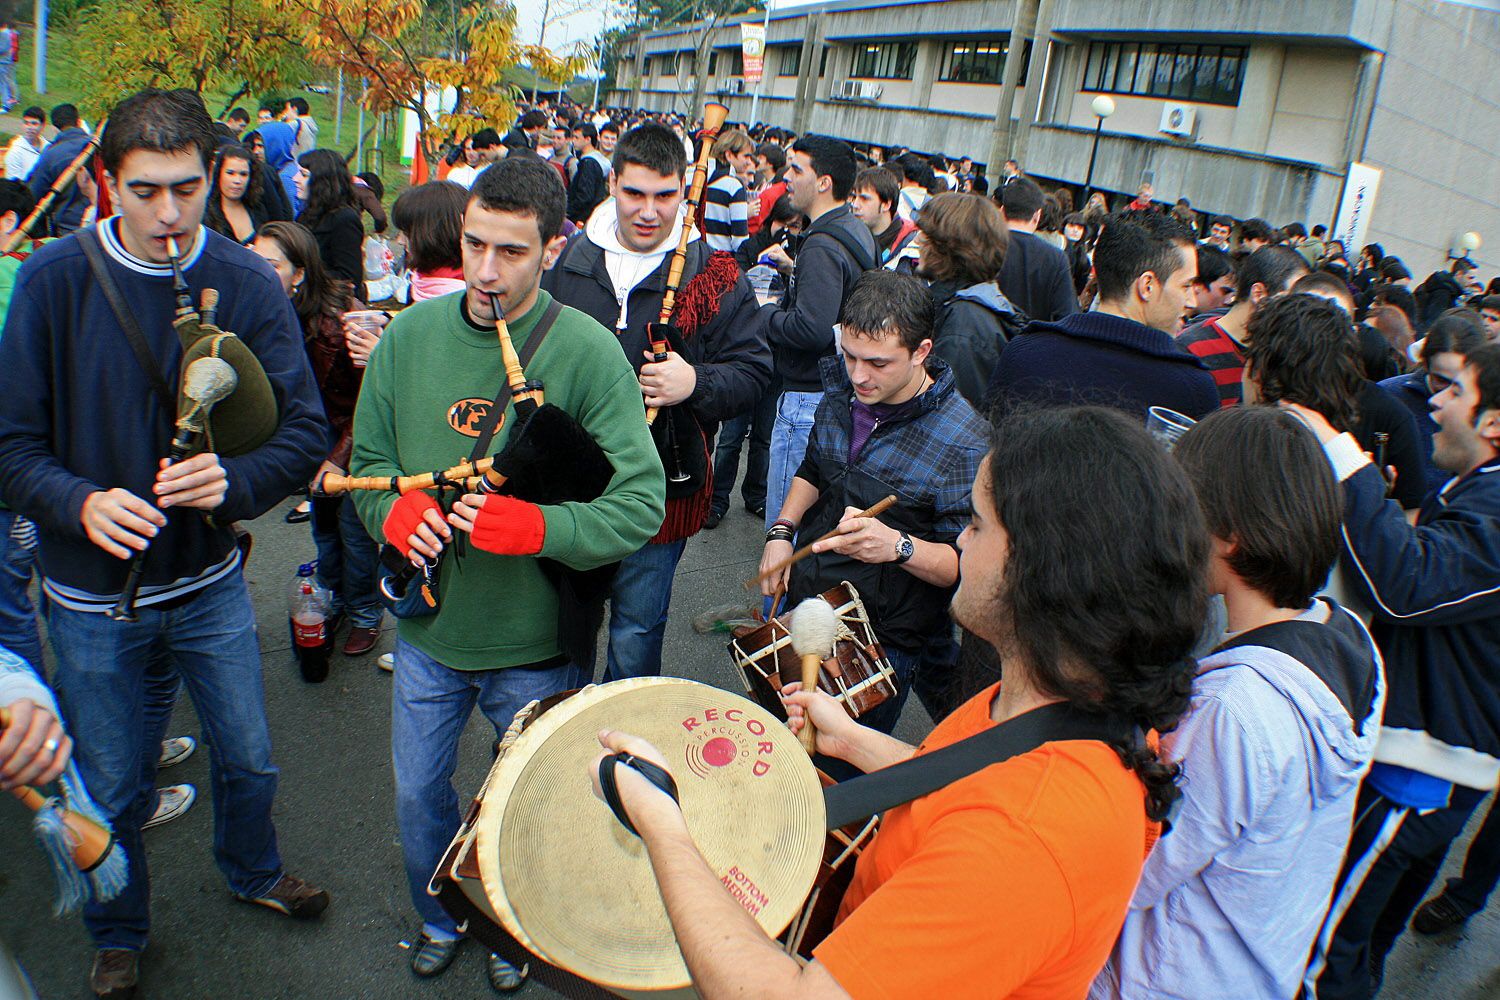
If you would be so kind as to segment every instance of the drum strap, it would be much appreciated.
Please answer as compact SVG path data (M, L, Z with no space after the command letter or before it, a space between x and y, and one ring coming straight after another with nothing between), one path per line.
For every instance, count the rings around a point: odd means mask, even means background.
M1034 750L1049 742L1068 740L1095 740L1117 745L1138 736L1133 726L1116 717L1087 713L1066 702L1057 702L1032 710L972 736L929 753L921 754L901 763L824 788L828 830L839 829L934 792L992 765Z

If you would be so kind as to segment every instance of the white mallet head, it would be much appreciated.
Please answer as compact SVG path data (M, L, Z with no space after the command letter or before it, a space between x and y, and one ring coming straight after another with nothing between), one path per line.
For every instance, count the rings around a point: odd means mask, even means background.
M790 629L790 637L795 652L800 656L816 655L821 659L827 657L833 649L837 635L838 619L833 607L820 596L803 600L793 611Z

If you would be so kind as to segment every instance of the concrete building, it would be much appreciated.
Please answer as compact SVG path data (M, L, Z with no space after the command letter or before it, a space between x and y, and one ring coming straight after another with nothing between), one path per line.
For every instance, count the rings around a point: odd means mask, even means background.
M896 144L995 164L1014 157L1035 177L1083 187L1099 120L1090 108L1095 96L1109 94L1117 108L1100 129L1093 186L1129 195L1150 181L1158 199L1188 198L1199 212L1333 225L1352 161L1382 171L1366 240L1381 242L1420 275L1444 263L1464 232L1480 233L1485 245L1473 255L1490 274L1500 266L1500 102L1494 98L1500 65L1500 0L1062 0L833 0L772 12L757 116L763 121L866 143ZM744 81L738 18L707 29L704 23L647 33L627 43L610 101L619 106L691 113L701 57L704 94L731 107L730 120L748 120L755 88Z

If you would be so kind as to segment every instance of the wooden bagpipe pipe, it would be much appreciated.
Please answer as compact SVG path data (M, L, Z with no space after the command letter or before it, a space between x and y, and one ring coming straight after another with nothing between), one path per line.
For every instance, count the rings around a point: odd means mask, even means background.
M255 450L272 436L280 420L277 402L265 370L250 348L235 334L217 327L218 290L209 287L202 292L202 312L194 306L183 272L176 240L168 237L167 244L177 304L173 325L183 348L177 398L177 417L168 459L175 464L204 449L229 458ZM133 556L119 600L106 614L110 619L126 622L137 621L135 607L144 573L148 548Z
M503 494L543 506L595 500L604 493L616 470L602 448L586 428L562 408L545 402L543 383L527 378L510 336L498 294L489 295L514 416L505 443L493 457L466 460L446 470L403 476L352 477L326 473L317 485L318 492L331 495L357 490L406 492L434 489L460 493ZM541 568L558 590L560 607L559 638L567 654L579 665L592 664L604 603L618 563L587 571L573 570L551 560L541 559ZM398 602L420 573L424 579L424 596L433 611L437 609L436 565L418 566L408 560L379 583L387 598ZM532 333L533 338L545 335L546 316ZM496 432L505 422L497 416Z
M102 903L111 900L123 890L128 880L128 863L123 849L117 845L112 831L99 810L89 797L71 760L58 781L59 794L49 795L34 787L22 785L10 792L34 813L33 832L49 861L58 884L59 895L54 910L59 915L75 912L89 897ZM0 706L0 731L9 728L13 721L9 710Z
M86 142L80 151L37 202L30 213L0 246L0 253L11 253L25 240L30 237L34 228L50 213L58 198L76 181L77 173L85 164L99 146L107 123L107 118ZM106 214L101 208L101 217Z
M685 352L681 331L672 322L678 294L682 286L688 251L712 160L712 150L727 117L728 107L711 101L705 105L697 160L694 166L679 239L670 259L667 280L658 319L647 327L653 363L667 362L670 351ZM708 474L707 440L693 415L681 406L667 407L668 417L659 431L656 425L663 408L647 405L645 418L653 433L666 470L668 498L691 496L701 489Z

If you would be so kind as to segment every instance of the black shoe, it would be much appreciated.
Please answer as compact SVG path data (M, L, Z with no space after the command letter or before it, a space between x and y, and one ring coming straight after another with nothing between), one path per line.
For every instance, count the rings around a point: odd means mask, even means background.
M425 933L420 933L411 945L412 951L410 967L415 975L422 978L433 978L445 971L454 961L464 941L462 937L441 941L434 940Z
M756 517L760 518L764 518L766 510L764 501L754 504L747 502L745 508L747 512Z
M711 510L705 519L703 527L708 530L712 530L719 526L724 516L724 512L716 510Z
M486 964L487 978L493 989L501 993L511 993L520 989L524 984L529 966L518 969L500 957L497 953L491 952L488 956Z
M1471 914L1466 913L1445 893L1421 905L1417 910L1411 922L1412 930L1424 935L1435 935L1462 925L1467 922Z
M311 512L310 505L304 510L300 504L287 512L284 517L285 523L292 524L304 523L310 520L311 516Z

